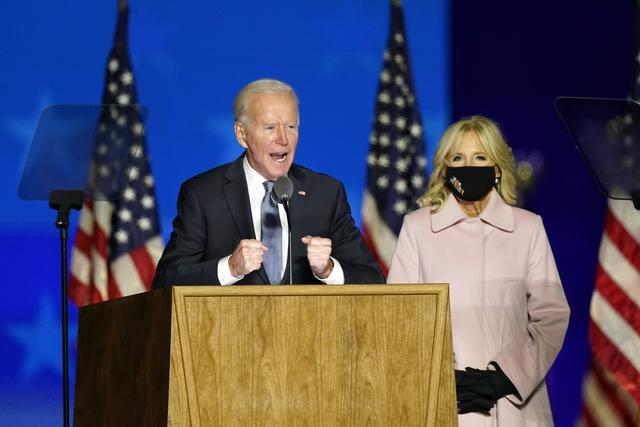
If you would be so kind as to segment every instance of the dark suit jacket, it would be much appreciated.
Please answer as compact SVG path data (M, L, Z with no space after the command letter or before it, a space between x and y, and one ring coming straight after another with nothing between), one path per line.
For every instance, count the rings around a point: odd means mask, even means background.
M175 285L206 285L219 284L217 273L218 261L233 252L241 239L255 239L247 186L242 164L243 157L218 167L187 180L181 187L177 205L178 212L173 222L173 232L157 267L153 288L159 288ZM292 236L293 280L295 284L320 284L313 274L308 263L306 247L300 240L305 235L325 237L332 239L332 256L339 261L343 269L346 283L384 283L384 279L354 223L343 185L328 175L320 174L294 164L288 174L293 183L294 190L289 205ZM238 284L269 284L265 269L262 267L239 280ZM282 281L288 283L289 272L287 267Z

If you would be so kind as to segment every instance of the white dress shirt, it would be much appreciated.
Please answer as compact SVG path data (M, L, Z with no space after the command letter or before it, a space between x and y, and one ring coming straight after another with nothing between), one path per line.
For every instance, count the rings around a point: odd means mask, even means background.
M265 189L263 183L267 180L251 167L245 155L243 162L243 167L248 189L252 218L256 239L261 241L261 204L265 193ZM231 254L219 260L217 271L219 281L221 285L231 285L241 280L244 276L236 277L231 274L229 264ZM282 228L282 260L284 261L281 270L281 275L283 275L286 267L286 262L288 255L288 226L286 214L283 204L278 204L279 215ZM344 273L340 264L335 258L331 257L334 264L333 270L326 279L316 278L326 284L344 284Z

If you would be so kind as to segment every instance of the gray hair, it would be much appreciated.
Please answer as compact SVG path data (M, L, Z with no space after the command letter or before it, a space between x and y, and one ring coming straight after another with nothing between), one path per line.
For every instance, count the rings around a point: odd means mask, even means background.
M298 111L298 100L294 90L289 84L275 79L260 79L252 82L245 86L236 96L234 102L234 121L239 123L246 124L246 113L249 107L249 101L252 95L260 93L276 94L283 93L289 94L293 99ZM298 113L298 123L299 121L299 111Z

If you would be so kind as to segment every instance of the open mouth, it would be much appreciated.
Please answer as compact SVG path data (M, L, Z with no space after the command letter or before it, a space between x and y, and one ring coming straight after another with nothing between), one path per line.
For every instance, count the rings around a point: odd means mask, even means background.
M288 155L288 153L286 152L278 152L274 153L270 153L270 156L274 161L279 162L281 163L285 161Z

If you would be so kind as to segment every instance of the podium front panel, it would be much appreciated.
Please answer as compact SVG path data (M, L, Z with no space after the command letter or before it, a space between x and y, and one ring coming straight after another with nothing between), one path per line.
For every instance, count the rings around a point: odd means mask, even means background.
M444 353L451 359L450 347L446 352L443 338L447 329L448 298L446 286L415 286L382 285L378 286L334 286L228 287L222 288L174 287L183 359L175 361L185 366L184 377L186 385L176 385L189 393L190 419L201 425L306 425L330 426L359 425L437 425L437 397L432 394L438 390ZM455 394L452 399L455 415ZM451 360L445 366L451 370Z
M353 285L331 286L294 285L290 286L176 286L81 308L74 416L74 425L137 426L143 425L200 426L254 426L271 425L342 426L346 425L407 426L457 426L455 387L447 285Z

